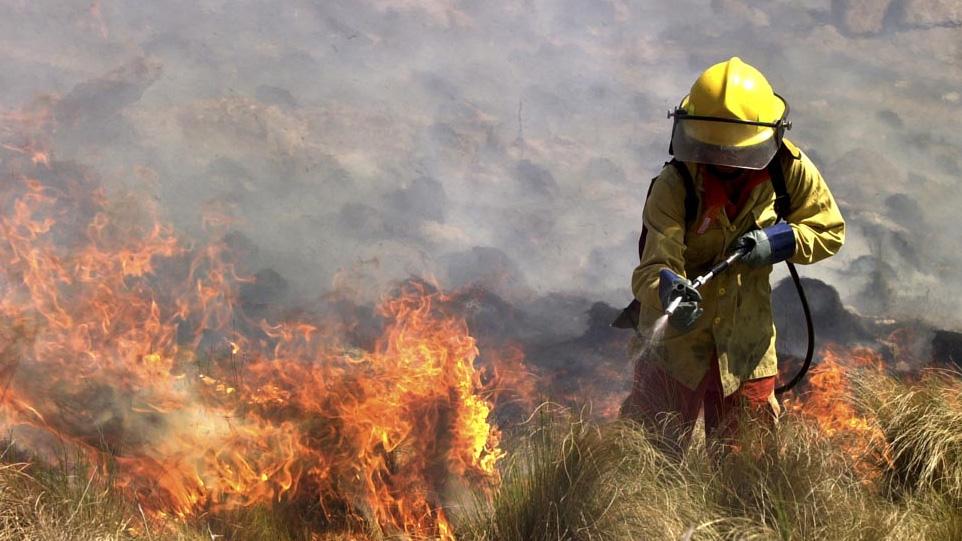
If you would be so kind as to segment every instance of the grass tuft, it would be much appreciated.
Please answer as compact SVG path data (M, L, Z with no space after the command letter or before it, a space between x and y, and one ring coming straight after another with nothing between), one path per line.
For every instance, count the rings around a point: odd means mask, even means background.
M863 378L856 387L857 403L876 419L885 436L889 460L884 466L889 488L895 496L933 493L962 508L962 376L957 372L931 370L923 373L918 381L910 384L888 377L879 376Z

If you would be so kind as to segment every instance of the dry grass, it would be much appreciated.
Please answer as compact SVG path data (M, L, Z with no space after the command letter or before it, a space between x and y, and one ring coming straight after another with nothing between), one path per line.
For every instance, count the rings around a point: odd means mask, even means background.
M776 432L744 432L736 450L713 462L703 444L695 446L683 457L662 455L653 437L632 423L592 423L545 405L513 435L500 489L449 509L459 539L481 541L669 539L674 540L923 540L946 541L962 539L962 378L958 373L930 372L912 384L868 373L857 382L854 403L883 430L890 460L877 464L879 475L869 481L859 476L855 462L802 418L787 416ZM64 459L54 469L30 465L7 449L0 470L0 541L8 539L292 540L331 540L376 537L310 522L318 514L307 505L284 504L197 518L188 524L165 525L145 520L136 507L110 489L110 480L92 474L82 461Z
M368 536L345 532L324 532L305 518L318 515L302 505L283 504L199 517L187 523L173 520L163 521L148 517L136 504L123 497L123 492L113 487L109 475L94 471L80 457L62 456L55 466L44 466L17 453L12 446L7 446L0 467L0 540L79 540L94 539L102 541L126 540L179 541L221 540L334 541L361 539Z
M111 490L105 488L94 473L80 460L63 458L57 468L45 468L17 460L9 446L3 458L9 462L0 467L0 540L41 539L52 540L99 539L105 540L128 539L133 520L132 508Z
M696 448L678 461L662 455L643 431L634 425L618 423L601 426L544 415L521 443L505 473L503 488L460 524L465 539L486 540L745 539L884 539L901 515L896 506L868 492L854 476L848 461L841 458L809 426L789 423L773 435L744 434L743 451L730 453L712 465L704 448Z
M935 493L962 507L962 373L932 370L924 372L916 384L907 385L885 377L864 378L856 389L856 399L859 406L877 420L885 435L892 462L886 471L889 488L896 496Z
M957 374L931 373L910 385L885 376L865 374L858 384L855 401L884 431L892 461L878 464L878 476L867 480L858 475L865 469L833 440L827 439L804 419L786 415L777 431L741 433L736 450L714 462L705 448L696 446L685 456L671 460L658 452L650 436L636 426L617 423L600 426L559 415L543 414L521 435L505 472L502 491L480 503L459 524L464 539L485 540L729 539L790 540L827 539L850 540L962 540L962 499L962 378Z
M691 506L677 499L687 494L672 492L673 480L681 473L675 464L655 449L643 432L621 423L600 426L580 421L569 422L561 420L558 413L542 408L529 428L518 436L505 470L502 486L489 502L481 501L462 520L459 529L466 539L491 540L588 539L627 539L634 532L651 528L683 533L685 526L671 510L683 511Z

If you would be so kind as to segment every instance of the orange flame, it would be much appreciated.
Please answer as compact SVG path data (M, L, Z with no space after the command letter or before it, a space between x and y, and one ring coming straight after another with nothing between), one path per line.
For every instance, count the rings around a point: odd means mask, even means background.
M9 426L28 426L83 449L96 464L113 466L119 484L155 517L176 517L305 497L341 505L391 531L453 539L440 499L446 482L456 477L483 487L497 481L498 430L489 423L492 393L474 365L479 351L462 318L445 311L446 296L417 283L407 284L378 310L387 328L370 352L344 343L340 326L322 321L249 322L236 307L238 284L251 281L237 273L228 248L219 242L188 249L146 209L124 215L94 190L77 200L45 182L11 177L0 190L0 300L0 372L6 379L0 406ZM22 168L58 166L24 153Z
M822 349L820 362L811 370L808 380L808 389L796 398L784 400L786 410L813 420L822 433L838 442L864 479L869 480L876 478L878 474L876 466L880 460L887 460L885 438L880 426L871 418L860 415L851 401L851 379L854 369L884 372L884 362L876 351L863 347L848 349L833 345Z

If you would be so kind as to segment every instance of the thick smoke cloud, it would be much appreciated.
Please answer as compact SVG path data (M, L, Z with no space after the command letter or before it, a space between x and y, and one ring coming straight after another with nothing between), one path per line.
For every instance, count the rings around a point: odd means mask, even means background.
M958 180L962 94L962 11L939 0L756 2L733 0L668 2L590 1L469 2L430 0L128 2L4 2L0 33L0 103L7 111L46 100L56 116L55 157L98 170L116 191L131 190L155 200L180 229L198 235L204 213L229 218L234 231L286 296L315 295L347 280L372 300L394 279L434 275L446 288L476 282L517 303L555 292L617 304L626 300L646 186L664 159L670 125L664 116L705 66L736 54L761 68L792 105L793 139L809 152L831 184L850 223L849 241L841 255L804 272L840 287L845 302L873 315L943 319L958 327L962 319L954 294L962 286Z

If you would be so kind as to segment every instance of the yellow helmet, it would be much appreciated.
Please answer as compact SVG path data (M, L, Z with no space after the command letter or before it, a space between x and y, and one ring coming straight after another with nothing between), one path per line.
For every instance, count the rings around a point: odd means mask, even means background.
M787 103L775 93L763 74L737 57L711 66L700 75L679 107L669 115L675 119L672 136L672 152L678 160L761 170L769 163L781 143L782 135L791 125L787 118L789 109Z

